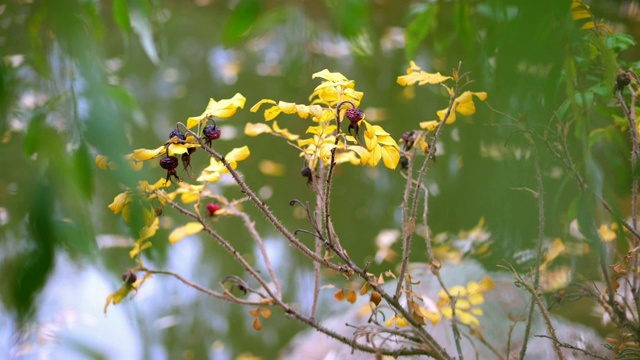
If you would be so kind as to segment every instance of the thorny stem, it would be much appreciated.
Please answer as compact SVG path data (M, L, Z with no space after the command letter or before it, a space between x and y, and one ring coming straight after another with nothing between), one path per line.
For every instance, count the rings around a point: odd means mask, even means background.
M440 286L444 291L449 299L452 312L452 319L451 324L457 351L458 351L459 359L462 360L463 358L460 340L461 340L460 333L457 324L456 314L456 310L455 306L458 297L452 296L441 277L439 270L432 268L432 272L435 276Z
M408 266L410 245L413 234L415 230L415 222L418 204L420 197L420 190L423 184L422 183L428 167L429 161L435 157L436 148L436 144L452 111L455 100L458 94L458 85L457 82L450 96L449 103L446 114L438 127L434 136L428 153L419 173L413 193L411 211L407 220L402 222L407 224L408 231L403 235L403 259L398 277L399 279L403 278ZM399 298L401 293L401 282L398 283L395 293L395 298ZM433 261L432 257L429 261Z
M320 325L312 319L306 317L292 309L280 299L274 296L273 292L269 289L266 283L233 247L208 226L203 219L163 196L166 201L183 214L199 221L207 232L212 236L243 265L268 293L272 300L289 315L334 338L359 350L367 352L394 356L427 354L437 359L449 359L447 353L423 327L402 307L398 301L390 296L376 283L369 278L366 272L361 269L350 260L344 251L338 248L337 244L327 243L330 248L344 261L348 268L355 272L364 279L392 306L408 321L417 332L423 343L428 345L430 349L415 349L381 350L366 346L353 341ZM222 156L208 146L192 131L187 128L187 132L195 137L203 149L223 163L241 189L248 197L263 213L274 226L282 234L303 253L316 262L320 262L323 266L341 272L345 271L344 267L327 261L312 252L284 227L263 202L259 200L238 174ZM329 195L325 192L325 203ZM157 190L156 194L163 194ZM328 172L331 173L332 166Z
M341 132L341 122L340 113L341 107L345 104L350 104L352 108L356 108L355 104L350 101L340 101L336 108L336 120L337 124L336 135L334 143L335 147L331 151L331 155L329 168L325 184L324 197L324 219L327 239L330 244L336 242L339 248L341 248L338 237L335 232L331 218L330 204L331 200L331 188L334 169L336 165L335 160L335 155L337 150L337 146L339 142L339 135Z
M609 358L598 355L585 349L579 348L570 344L558 342L558 340L553 338L546 335L536 335L536 337L546 338L558 343L559 347L563 347L571 350L580 352L590 357L603 360L608 360Z
M540 311L550 336L553 341L553 347L557 357L557 359L563 360L564 356L560 350L559 341L556 334L555 329L552 325L550 315L545 305L540 298L537 293L535 288L529 283L523 280L517 272L513 269L511 269L514 277L516 279L516 283L522 286L529 292Z
M274 227L277 230L292 244L305 255L315 261L319 262L324 266L332 270L341 271L343 270L341 266L330 262L318 256L295 237L289 230L285 228L276 216L275 216L264 202L260 200L241 178L238 172L225 160L223 156L208 146L192 131L188 129L186 130L195 137L203 149L220 161L221 161L240 188L243 193L247 195L250 200L256 205Z
M254 240L257 244L261 252L264 263L273 282L277 292L278 298L282 299L282 291L280 283L276 275L267 252L263 241L261 237L258 233L255 228L255 222L251 221L251 220L247 214L237 209L233 209L242 219L246 227Z
M173 276L174 277L186 285L209 296L219 299L234 303L245 305L256 306L264 306L265 304L259 301L251 301L238 298L234 296L226 290L224 293L217 292L210 289L204 287L185 278L180 275L170 271L162 270L157 270L151 269L144 267L140 267L139 270L152 274L156 274Z
M314 285L312 306L310 315L311 319L315 318L320 290L320 265L318 262L314 262ZM323 197L321 192L323 187L317 185L316 198L315 215L313 220L315 220L315 229L322 229L322 206L321 206ZM315 252L318 257L322 257L323 242L317 237L314 242L315 244ZM324 175L324 166L320 163L318 178L322 179Z
M622 90L616 92L616 97L623 108L623 111L628 121L632 145L631 156L631 167L633 179L632 186L631 209L631 218L632 226L634 230L638 230L638 185L637 164L640 153L640 145L636 119L635 106L637 97L637 93L629 83L628 87L631 93L631 100L628 108L622 96ZM633 297L635 301L636 309L640 313L640 288L638 283L639 277L634 275L632 289L634 289ZM637 255L634 255L632 263L632 274L638 274L638 264ZM637 249L640 242L640 238L634 234L633 241L633 249Z
M216 240L217 240L220 245L235 258L237 262L241 264L263 288L268 294L270 298L280 300L273 292L264 279L260 275L244 258L231 244L211 228L207 222L202 217L183 208L166 196L164 192L156 190L156 195L168 203L173 207L183 214L196 220L202 225L204 230Z
M403 318L409 322L423 342L432 348L434 353L430 355L438 359L446 359L450 358L447 353L437 342L432 335L428 333L420 323L414 319L408 311L399 303L398 299L388 294L375 280L370 278L367 272L361 269L342 251L338 249L332 244L328 243L328 245L346 264L346 265L363 279L368 282L372 289L376 291L386 300L388 304L398 312Z
M544 238L545 219L544 212L544 191L540 158L537 147L530 134L525 132L525 137L529 142L533 151L536 176L537 190L535 196L537 200L538 210L538 241L536 253L536 259L534 271L534 281L533 285L534 289L538 289L540 274L540 268ZM523 339L523 343L520 354L520 359L524 359L527 350L527 346L534 314L534 303L531 301L527 322Z

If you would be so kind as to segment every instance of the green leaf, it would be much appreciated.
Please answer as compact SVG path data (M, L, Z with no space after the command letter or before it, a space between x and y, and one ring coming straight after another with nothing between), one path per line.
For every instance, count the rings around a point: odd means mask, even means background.
M597 142L604 136L606 135L607 128L601 128L600 129L596 129L592 131L589 135L589 147L591 147Z
M470 20L471 18L469 14L469 5L467 1L456 1L454 7L455 16L454 19L455 27L457 36L460 37L461 41L466 47L470 47L473 35L472 26Z
M594 210L593 199L590 194L585 193L580 196L578 204L578 210L577 217L579 230L586 238L590 246L599 254L601 259L604 255L604 248L598 234L594 218L595 214Z
M122 33L128 35L131 31L131 25L127 0L114 0L112 6L113 16L115 24L121 29Z
M30 156L34 154L38 147L40 140L43 136L42 137L43 128L45 128L45 122L46 116L44 112L37 112L35 116L31 120L27 128L23 146L26 154Z
M414 59L415 54L419 44L427 37L430 31L435 25L437 15L439 11L439 6L435 3L427 3L422 6L415 18L406 28L405 37L405 54L408 59Z
M75 178L78 184L79 193L84 196L87 200L91 199L93 192L93 162L86 143L82 141L80 146L77 151L73 155L73 165L75 172Z
M150 10L149 4L146 0L132 2L133 6L131 7L129 13L131 26L136 34L138 35L141 45L151 62L156 65L159 63L159 58L157 49L154 40L151 25L149 18Z
M350 39L354 39L363 33L364 26L366 21L367 13L367 2L362 0L337 0L339 1L334 1L329 4L334 10L330 12L336 17L337 25L341 35Z
M253 24L257 21L262 9L262 3L258 0L241 0L236 6L224 26L222 35L223 43L228 46L237 44L240 41L247 35Z

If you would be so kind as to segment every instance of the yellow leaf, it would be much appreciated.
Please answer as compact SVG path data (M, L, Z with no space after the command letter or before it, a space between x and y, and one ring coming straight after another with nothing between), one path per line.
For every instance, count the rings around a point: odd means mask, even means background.
M138 240L144 240L154 236L157 231L159 227L159 219L160 218L156 217L155 218L151 225L147 226L144 226L140 231Z
M207 117L213 117L228 118L234 115L238 108L244 108L246 100L244 96L237 92L231 99L223 99L217 102L213 99L210 99L204 114Z
M345 76L338 72L331 72L330 73L328 69L323 69L322 71L312 74L312 79L314 79L318 77L327 80L331 82L340 82L349 81Z
M581 26L580 30L587 30L592 29L596 27L595 23L593 21L589 21L587 22Z
M199 193L191 192L185 192L181 194L181 200L184 204L188 204L196 201L200 198L200 194Z
M184 144L173 144L169 145L168 150L169 156L171 156L180 155L188 152L188 147Z
M390 169L395 169L400 159L400 155L398 151L394 148L389 146L384 146L386 147L383 147L381 152L382 156L382 159L385 166Z
M131 155L132 160L141 161L149 160L154 158L166 150L164 146L161 146L155 149L135 149Z
M281 113L281 109L278 106L274 106L264 111L264 117L266 121L268 121L272 120L276 117Z
M266 175L271 176L283 176L285 171L285 168L283 164L279 163L269 160L262 160L259 164L259 168L260 172Z
M128 194L125 190L125 192L119 194L115 197L113 201L108 207L113 213L117 215L117 214L121 212L125 206L130 200L129 196L128 198Z
M571 11L572 19L574 20L578 20L592 17L586 9L578 9L576 10Z
M133 248L129 253L130 258L132 258L132 259L146 249L152 246L152 242L143 240L139 240L134 243L134 247Z
M465 311L456 311L456 314L460 320L463 324L468 325L473 324L477 326L479 325L479 322L477 318L470 313Z
M262 123L246 123L244 131L245 135L253 137L263 133L268 133L272 132L271 128L266 124Z
M598 234L601 240L605 242L610 242L616 239L617 236L614 228L618 228L616 224L611 225L603 224L599 227L598 232Z
M181 240L185 237L191 235L197 234L203 229L203 225L198 222L190 222L185 225L177 228L173 230L169 236L169 242L173 244Z
M444 121L447 113L448 108L446 108L436 112L437 115L440 120L440 121ZM456 118L455 111L453 108L452 110L447 119L446 118L446 123L449 124L455 122Z
M428 131L432 131L436 129L438 126L440 122L437 120L432 120L430 121L420 122L419 124L420 128L425 129Z
M397 83L402 86L410 86L416 83L421 86L427 84L439 84L453 78L449 76L443 76L438 72L434 74L423 71L414 71L406 75L398 76L397 79Z
M337 290L334 294L334 298L336 301L340 301L344 300L345 296L345 293L343 289L339 289L341 290Z
M261 105L266 103L271 104L275 104L277 103L273 100L269 99L263 99L261 100L250 108L250 112L257 112L261 106Z
M113 293L108 296L106 302L104 309L104 312L106 315L108 307L112 304L116 305L119 303L134 289L132 285L126 283L120 287L120 289Z
M241 161L247 158L250 154L250 152L248 146L244 146L240 148L235 148L225 155L225 160L230 163L235 162Z
M489 290L493 289L494 285L494 282L492 278L488 276L486 276L479 282L480 291L485 292L489 291Z
M199 176L196 180L199 181L203 181L213 183L217 182L220 179L221 175L219 172L213 172L211 173L204 173Z
M108 162L108 157L101 155L97 155L95 161L98 168L104 171L106 171Z

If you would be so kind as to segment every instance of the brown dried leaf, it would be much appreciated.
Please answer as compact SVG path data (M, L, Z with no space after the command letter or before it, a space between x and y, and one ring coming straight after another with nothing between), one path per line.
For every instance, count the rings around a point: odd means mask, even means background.
M420 311L418 310L419 311L412 310L411 313L412 318L416 321L422 325L426 325L425 319L424 316L422 316Z
M394 273L391 271L389 270L385 272L384 275L391 278L396 279L396 277Z
M340 301L344 300L345 296L344 290L342 288L334 293L334 298L336 301Z
M256 317L258 316L259 309L251 309L248 311L251 316Z
M360 290L360 295L366 295L364 294L368 293L370 287L369 283L365 283Z
M355 291L351 290L347 293L347 301L352 304L356 302L357 298L357 295Z
M369 301L373 303L377 306L378 306L381 301L381 295L375 290L371 292L370 299Z
M253 323L253 328L258 331L262 330L263 328L263 327L259 319L260 318L256 316Z
M259 311L259 313L263 318L268 319L271 315L271 310L266 308L260 308Z

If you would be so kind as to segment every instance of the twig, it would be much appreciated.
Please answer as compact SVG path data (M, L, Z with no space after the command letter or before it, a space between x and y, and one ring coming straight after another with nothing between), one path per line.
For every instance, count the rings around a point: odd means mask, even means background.
M456 316L456 308L455 306L458 296L455 297L450 293L440 275L439 269L435 269L432 267L431 269L437 280L440 286L444 291L449 298L450 304L452 311L452 319L451 324L455 342L456 348L458 352L459 359L462 360L463 358L460 340L460 332L457 325Z
M522 286L529 292L540 311L542 315L544 321L551 338L556 340L553 343L554 350L558 359L563 360L564 356L560 350L559 342L554 328L551 322L551 318L549 313L546 307L537 293L535 288L529 283L523 280L517 272L512 268L511 270L513 275L516 280L516 284L518 284Z
M545 225L544 206L544 189L542 177L542 173L539 154L536 145L529 133L525 133L525 137L529 142L533 151L536 177L537 191L536 196L538 208L538 241L536 253L536 259L534 271L534 279L533 286L536 292L539 284L541 257L542 259L542 248L544 240L544 229ZM520 354L520 359L524 359L527 350L527 346L534 314L534 303L531 302L523 340L523 343Z
M407 224L410 228L412 223L414 224L413 229L408 230L415 230L415 222L418 204L420 197L420 192L423 182L430 160L435 157L436 148L436 144L453 110L453 106L459 90L457 81L452 92L451 90L449 102L446 113L435 132L429 151L418 175L412 199L411 210L408 216ZM407 268L409 258L407 250L406 255L403 251L403 260L398 278L402 279ZM406 233L403 237L403 250L405 249L410 249L411 241L414 231ZM397 299L400 295L400 285L398 285L396 289L395 296ZM461 66L461 62L458 67L458 73Z
M259 301L251 301L238 298L226 291L222 293L206 288L191 281L186 279L180 275L170 271L150 269L145 267L140 267L139 270L152 274L156 274L173 276L180 281L190 287L207 295L212 297L230 302L244 305L257 306L264 306L266 303Z
M280 283L276 275L272 265L263 241L261 237L258 233L255 228L255 223L251 220L247 214L241 211L234 207L234 212L243 220L245 227L249 232L257 244L261 252L265 266L274 285L276 289L277 294L280 299L282 298L282 291Z
M578 351L583 353L588 356L598 359L604 360L608 360L608 358L598 355L587 350L572 345L568 343L559 342L558 340L546 335L535 335L536 337L545 338L552 340L554 343L558 343L559 346L562 347L575 351Z
M239 186L241 190L259 209L273 226L277 230L292 244L305 255L313 260L319 262L324 266L330 269L338 271L343 271L341 266L330 262L318 256L301 242L287 229L282 224L271 211L266 204L260 200L257 196L247 185L236 170L225 160L223 156L208 146L192 131L187 128L187 132L195 137L203 149L219 161L220 160Z

